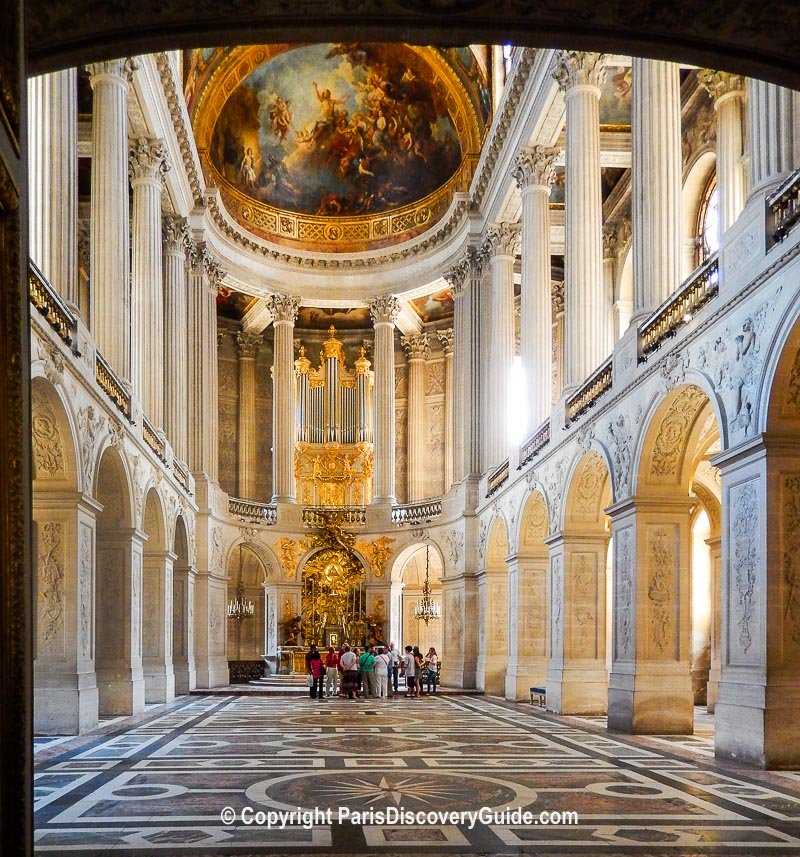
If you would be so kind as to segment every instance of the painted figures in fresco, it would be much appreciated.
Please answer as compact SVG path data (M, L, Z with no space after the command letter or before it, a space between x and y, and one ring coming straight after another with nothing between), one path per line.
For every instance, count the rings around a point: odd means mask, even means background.
M419 61L416 69L407 64L414 54L401 55L397 46L351 44L302 46L272 58L247 76L227 101L216 124L211 156L226 179L250 196L277 207L314 215L351 215L384 211L418 200L444 184L460 167L461 145L442 93L433 85L433 72Z

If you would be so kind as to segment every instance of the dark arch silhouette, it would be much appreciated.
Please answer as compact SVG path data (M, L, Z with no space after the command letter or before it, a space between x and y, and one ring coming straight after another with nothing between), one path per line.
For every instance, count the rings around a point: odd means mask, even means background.
M174 48L284 41L377 40L432 44L511 43L533 46L596 50L675 60L734 71L800 88L800 3L790 0L587 0L288 0L196 0L192 4L174 0L145 0L126 4L87 0L31 0L25 3L29 74L35 74L92 60Z

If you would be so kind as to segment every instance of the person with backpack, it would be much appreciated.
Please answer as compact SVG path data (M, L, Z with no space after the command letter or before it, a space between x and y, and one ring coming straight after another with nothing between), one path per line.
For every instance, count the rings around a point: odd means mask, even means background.
M361 671L364 694L364 698L376 698L377 694L377 685L375 669L375 657L372 651L372 646L367 644L364 651L359 658L359 666Z

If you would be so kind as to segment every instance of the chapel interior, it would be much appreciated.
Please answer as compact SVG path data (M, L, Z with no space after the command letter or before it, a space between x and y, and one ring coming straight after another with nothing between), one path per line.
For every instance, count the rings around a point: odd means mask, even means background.
M91 63L29 78L27 98L32 494L35 848L44 852L253 853L443 849L441 853L596 853L644 853L661 844L677 855L708 847L796 854L800 835L800 294L797 277L800 207L800 92L742 74L621 54L484 44L449 46L330 41L169 50ZM579 810L581 833L495 826L476 834L441 824L424 829L294 830L284 838L251 828L221 828L214 788L265 807L399 800L458 809L466 802ZM346 641L434 646L440 658L441 698L309 708L304 652ZM373 738L387 760L385 772L363 749Z

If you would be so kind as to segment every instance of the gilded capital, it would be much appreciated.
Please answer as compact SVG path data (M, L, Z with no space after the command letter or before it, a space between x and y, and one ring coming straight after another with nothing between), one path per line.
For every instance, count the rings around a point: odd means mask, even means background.
M417 334L412 334L401 337L401 343L409 360L423 360L427 359L430 353L430 345L427 333L419 333Z
M572 87L583 86L593 86L598 88L602 86L606 71L604 61L606 57L603 53L579 51L560 51L557 56L556 65L553 76L561 89L566 95Z
M293 326L296 321L300 305L300 299L294 296L274 294L267 299L267 305L273 317L273 323L289 323Z
M485 256L492 258L499 256L514 256L519 249L520 235L520 228L518 224L505 223L493 223L488 225L484 234L483 251Z
M167 157L166 149L162 140L141 137L129 143L129 177L132 183L141 180L160 180L170 167Z
M453 328L449 328L438 331L437 335L446 356L452 355L454 346L454 332Z
M745 87L745 81L742 75L707 69L699 69L698 74L698 82L704 87L715 102L727 95L734 93L744 95Z
M560 149L552 147L536 146L523 148L519 154L512 174L520 190L527 188L540 186L549 189L555 177L555 162L561 153Z
M168 214L162 221L162 236L165 250L169 252L180 253L186 253L191 237L188 224L185 218Z
M263 341L263 335L247 332L238 331L236 335L236 340L237 350L240 358L253 359L257 356L258 351Z
M370 312L373 324L387 323L394 324L399 316L401 309L401 305L399 299L393 295L383 295L373 299L370 304Z

